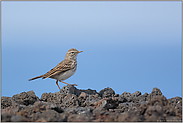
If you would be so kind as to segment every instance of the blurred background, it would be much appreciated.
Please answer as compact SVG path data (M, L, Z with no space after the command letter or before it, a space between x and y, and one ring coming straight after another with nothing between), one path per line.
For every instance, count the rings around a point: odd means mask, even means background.
M64 59L66 52L71 48L76 48L83 51L78 57L78 67L76 73L64 82L72 84L78 84L77 89L91 89L99 91L107 87L112 88L117 94L121 94L126 91L132 93L139 90L143 95L145 92L150 93L154 87L158 87L166 98L171 98L177 96L182 96L181 67L181 48L182 34L181 29L182 25L181 20L181 1L166 1L162 2L158 1L151 2L113 1L98 2L94 1L67 2L65 1L49 2L41 1L37 2L14 1L16 2L1 1L1 60L1 96L12 96L21 92L33 90L39 98L44 93L55 92L59 91L54 79L40 79L33 81L27 81L31 78L46 73ZM59 82L61 88L66 85Z

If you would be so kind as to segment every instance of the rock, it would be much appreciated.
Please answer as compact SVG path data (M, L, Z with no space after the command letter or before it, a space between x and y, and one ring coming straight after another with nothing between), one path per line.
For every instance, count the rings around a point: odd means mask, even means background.
M175 116L170 116L166 118L166 122L182 122L182 119L178 118ZM160 120L159 122L161 122Z
M117 108L122 110L120 111L122 112L126 112L130 110L131 108L132 110L133 104L132 102L126 102L124 103L120 103Z
M65 108L70 107L72 108L79 107L80 103L80 101L78 99L76 95L72 94L73 95L68 94L68 95L64 97L62 101L63 103L62 104Z
M152 97L153 96L162 95L162 92L160 91L161 90L156 87L152 89L154 90L151 92Z
M13 107L11 106L7 108L10 108L8 109L12 111L6 112L1 113L1 121L4 122L23 122L28 121L26 118L18 114L16 114L16 111L18 110L14 110L10 107Z
M64 97L68 95L64 94L61 94L60 92L57 92L53 93L43 93L41 96L41 97L40 101L49 102L53 102L57 104L61 104Z
M85 93L89 95L94 95L98 94L96 90L88 89L86 90L80 90L80 91Z
M127 98L126 100L125 96L121 95L118 97L117 98L119 103L127 102Z
M15 115L11 117L11 122L26 122L28 120L26 118L20 115Z
M85 105L84 103L86 99L87 96L88 98L88 94L84 93L86 92L81 92L81 93L78 98L80 101L82 107L86 106Z
M141 92L140 91L136 91L136 92L131 94L132 97L137 97L141 95Z
M12 100L19 104L22 104L27 106L31 104L32 106L36 101L40 100L39 99L35 94L33 91L28 91L30 92L25 93L27 92L23 92L19 94L17 94L12 97Z
M163 108L159 105L155 105L153 106L148 106L148 107L144 115L147 122L155 122L162 121L166 121L163 115Z
M99 109L98 111L98 109L102 108L100 107L99 107L95 109L97 110L94 112L98 112L100 113L94 113L95 115L95 120L94 118L93 122L117 122L117 117L118 119L119 114L107 111L102 111L101 109L102 113L101 114Z
M104 98L94 103L95 107L101 107L107 110L116 108L118 106L118 102L117 98L111 97L109 98Z
M98 117L100 118L96 119L101 122L119 122L117 120L119 116L119 114L115 113L112 112L111 114L111 112L107 112L107 113L101 116Z
M11 122L11 117L15 114L11 114L3 113L5 114L1 114L1 122Z
M176 110L174 109L169 105L165 106L167 107L163 107L163 111L166 117L167 116L176 116Z
M61 113L62 114L60 114L53 110L48 110L42 113L35 114L32 116L32 120L30 121L43 122L63 122L67 121L67 116L66 115Z
M68 86L64 86L61 90L60 93L67 94L73 94L77 96L79 96L81 92L82 91L78 90L75 86L74 88L74 85L66 85Z
M90 95L88 96L83 104L85 106L94 106L95 102L99 101L100 99L101 101L101 97L97 94L93 95Z
M106 113L108 111L104 108L102 107L98 107L93 110L93 115L96 116L102 115Z
M120 114L118 118L118 122L144 122L145 119L143 115L140 115L138 112L134 111L136 112L132 111L131 111L129 112L125 112Z
M120 95L121 98L128 102L131 102L133 98L131 94L132 93L126 92L124 92L124 93Z
M115 94L114 97L119 97L119 94Z
M38 101L40 102L36 102L32 108L33 108L34 112L41 112L41 113L46 111L47 110L53 110L59 113L65 112L64 111L61 107L54 103L42 102Z
M27 107L24 105L18 104L14 102L11 104L13 105L1 110L1 114L15 114L13 113L18 112L25 109Z
M1 97L1 109L3 109L12 105L12 102L11 97L3 97L5 96Z
M176 120L178 121L182 120L182 113L180 113L178 109L176 109L168 103L168 100L163 95L159 95L154 97L152 97L154 98L150 100L147 104L147 110L146 110L144 115L146 119L147 122L156 121L156 122L159 121L159 122L162 121L167 121L169 117L173 117L177 116ZM173 119L175 119L174 117Z
M176 109L177 109L181 108L182 110L182 98L180 97L173 97L175 98L168 99L168 103Z
M76 108L67 108L65 111L65 112L67 115L76 114L91 114L91 113L93 109L92 109L89 107L78 107Z
M73 115L69 115L68 118L68 122L90 122L95 118L91 115L85 114L71 114Z
M161 94L163 93L159 90L161 89L158 89L156 86L155 88L153 88L152 92L147 96L146 100L149 100L157 96L163 95Z
M145 116L144 115L147 109L147 104L141 104L137 110L138 114Z
M125 92L120 95L115 93L110 87L102 89L99 93L95 90L88 89L86 90L80 90L75 87L71 85L66 85L68 86L64 86L60 92L50 93L43 93L40 100L33 91L24 92L17 94L12 97L1 97L1 121L6 122L63 122L67 121L72 122L153 122L151 121L160 122L164 121L175 122L182 122L182 97L176 97L168 99L164 96L158 88L153 88L153 90L150 94L146 93L142 95L140 91L137 91L134 93Z
M37 102L33 105L26 106L24 109L20 110L19 110L15 113L18 114L27 118L29 119L27 120L34 121L32 118L32 116L34 116L36 114L42 113L41 114L49 110L52 110L58 112L58 113L62 113L64 111L61 109L62 108L58 106L54 103L42 102L39 102L41 101Z
M114 90L108 87L104 89L102 89L99 93L99 95L103 98L107 97L111 97L115 95L115 94Z
M86 99L87 95L85 94L87 93L81 92L80 97L79 95L78 99Z
M146 96L145 95L141 95L137 97L132 98L134 99L133 100L134 103L138 103L142 104L143 103L147 103Z
M73 94L65 94L57 92L55 93L45 93L42 95L40 100L42 101L49 102L53 102L59 106L63 107L61 108L66 108L71 106L74 107L78 107L80 105L80 101L79 101L77 96Z
M147 99L143 96L142 96L140 91L135 91L137 92L130 94L132 93L126 92L125 92L119 96L118 101L119 99L120 103L127 102L132 102L130 101L137 102L144 101Z
M86 121L84 122L88 121L88 122L92 120L93 119L92 114L93 109L89 107L79 107L75 108L67 108L65 111L65 113L68 117L68 122L77 122L84 121L82 122Z
M48 102L53 99L51 99L49 101L50 96L51 98L51 92L49 93L43 93L41 96L40 102L41 101Z
M95 91L97 90L86 89L88 90L82 90L78 89L72 85L66 85L68 86L64 86L61 90L60 93L65 94L73 94L77 96L77 97L83 92L87 94L88 95L92 95L99 94Z
M167 98L162 95L158 96L156 96L150 100L147 104L148 105L154 106L155 105L166 106L168 104L168 100L166 99Z

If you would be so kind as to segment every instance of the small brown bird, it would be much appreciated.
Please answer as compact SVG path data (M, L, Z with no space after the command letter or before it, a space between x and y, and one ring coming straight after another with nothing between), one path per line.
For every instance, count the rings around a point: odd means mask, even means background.
M58 80L59 81L61 82L69 85L68 83L61 81L64 80L65 80L72 76L75 72L77 68L77 57L78 53L80 53L83 51L78 51L77 49L73 48L69 50L67 51L69 52L67 52L64 60L62 61L52 69L46 73L46 74L35 77L31 79L28 80L30 81L35 79L42 78L44 79L49 78L56 79L56 83L59 89L61 90L58 84ZM74 84L72 85L76 86L78 85Z

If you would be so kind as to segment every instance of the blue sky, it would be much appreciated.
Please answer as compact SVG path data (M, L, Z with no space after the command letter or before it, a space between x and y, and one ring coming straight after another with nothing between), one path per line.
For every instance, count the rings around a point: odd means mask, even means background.
M82 2L66 2L62 1L56 2L9 2L3 1L1 4L1 56L2 61L1 66L1 96L12 96L15 94L32 90L40 97L42 93L57 92L59 91L54 79L40 79L30 82L28 79L45 73L54 67L63 60L67 51L71 48L76 48L83 51L78 57L78 67L76 73L64 82L78 84L77 89L93 89L99 91L107 87L110 87L115 90L115 93L121 94L126 91L132 93L139 90L143 95L145 92L150 93L154 87L158 87L167 98L171 98L177 96L182 96L181 67L181 43L182 39L181 34L181 18L182 14L181 1L151 2L132 2L134 1L126 2L125 1L103 2L88 1ZM61 88L66 84L59 83Z

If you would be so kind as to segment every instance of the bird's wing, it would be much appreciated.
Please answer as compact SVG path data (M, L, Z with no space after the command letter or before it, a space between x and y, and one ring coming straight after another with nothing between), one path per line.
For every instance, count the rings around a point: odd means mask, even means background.
M44 75L43 79L45 79L57 74L68 70L72 69L75 63L75 61L74 60L70 60L66 59L61 62L56 66L45 74Z

